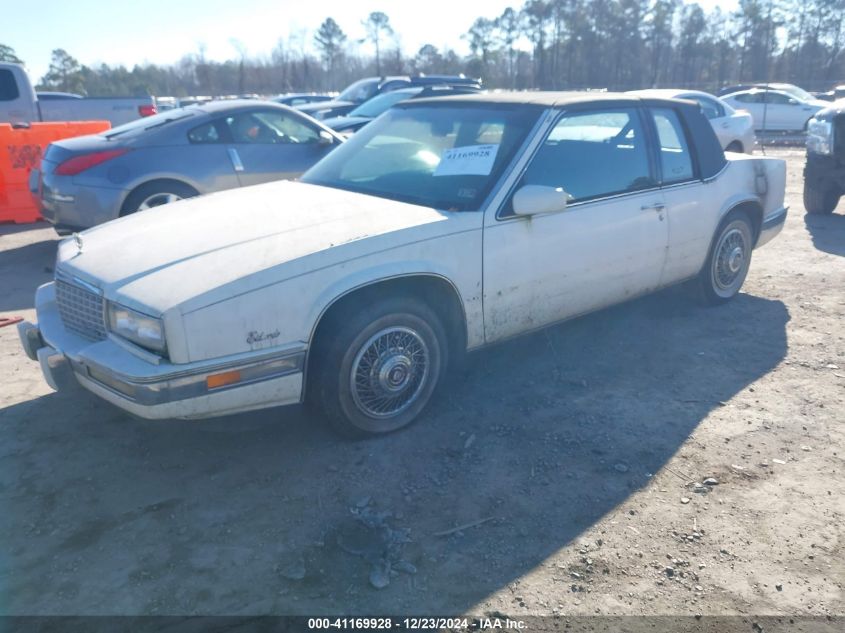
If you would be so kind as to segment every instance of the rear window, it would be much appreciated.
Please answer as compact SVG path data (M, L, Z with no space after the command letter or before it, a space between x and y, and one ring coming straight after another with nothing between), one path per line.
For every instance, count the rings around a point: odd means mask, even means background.
M159 128L174 122L193 117L201 111L196 108L183 108L173 109L148 117L140 118L110 130L104 135L108 138L138 134L148 130Z
M0 69L0 101L11 101L17 99L20 95L16 80L11 70L5 69Z

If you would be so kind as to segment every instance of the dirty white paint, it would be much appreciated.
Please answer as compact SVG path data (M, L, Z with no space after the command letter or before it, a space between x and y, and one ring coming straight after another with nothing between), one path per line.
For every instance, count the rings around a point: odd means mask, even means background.
M702 267L715 231L723 215L740 202L760 201L767 215L783 207L785 172L783 160L731 155L725 169L708 182L696 182L571 205L561 212L500 219L495 215L509 187L503 188L483 211L454 213L303 183L279 182L202 197L139 213L85 232L83 253L68 239L60 245L57 265L66 273L101 288L106 299L164 319L169 357L156 365L109 340L91 344L60 330L48 290L38 313L61 348L96 359L98 364L135 376L156 376L197 364L289 349L306 349L320 317L338 296L377 281L403 276L432 275L448 281L458 294L467 320L468 348L473 348L628 299L694 276ZM237 388L148 411L134 404L132 410L140 415L181 417L209 415L293 402L300 398L302 375L245 389ZM82 381L85 386L116 402L115 396Z

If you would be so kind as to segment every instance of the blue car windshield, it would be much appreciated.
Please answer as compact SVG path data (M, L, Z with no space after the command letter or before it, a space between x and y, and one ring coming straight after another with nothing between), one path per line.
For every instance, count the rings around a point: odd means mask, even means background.
M521 104L413 104L398 105L361 130L302 175L301 182L347 190L450 211L477 211L538 120L543 108Z
M358 117L375 118L399 102L408 99L421 92L424 88L420 88L399 90L385 93L372 98L351 111L347 116Z
M348 101L356 103L362 103L370 99L377 93L380 81L379 79L362 79L348 86L337 98L338 101Z

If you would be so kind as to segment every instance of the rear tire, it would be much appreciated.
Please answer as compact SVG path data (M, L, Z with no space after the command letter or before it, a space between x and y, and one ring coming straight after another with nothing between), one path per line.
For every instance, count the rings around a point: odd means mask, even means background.
M412 298L396 297L370 305L355 306L353 314L336 315L321 331L321 340L316 341L312 356L312 381L308 391L309 402L321 409L332 429L342 435L355 438L388 434L411 424L425 408L445 371L448 361L447 337L440 319L426 304Z
M749 217L744 211L736 210L729 213L720 224L715 234L706 263L702 269L696 282L701 300L708 305L721 305L732 299L741 289L749 269L753 247L753 228Z
M803 196L804 205L806 212L810 214L827 215L833 213L839 203L840 193L837 189L831 186L824 188L816 188L805 181Z
M154 181L140 186L130 193L122 207L120 216L124 216L139 211L159 206L182 199L194 197L199 194L195 189L183 183L176 181Z

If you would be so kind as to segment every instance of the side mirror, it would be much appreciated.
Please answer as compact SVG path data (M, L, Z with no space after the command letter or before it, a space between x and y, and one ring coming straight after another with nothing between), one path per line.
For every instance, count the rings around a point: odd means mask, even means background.
M519 216L530 216L540 214L560 212L566 210L569 195L563 188L538 185L524 185L513 195L512 204L514 213Z
M319 131L319 136L318 145L330 145L334 144L335 140L333 136L324 130Z

